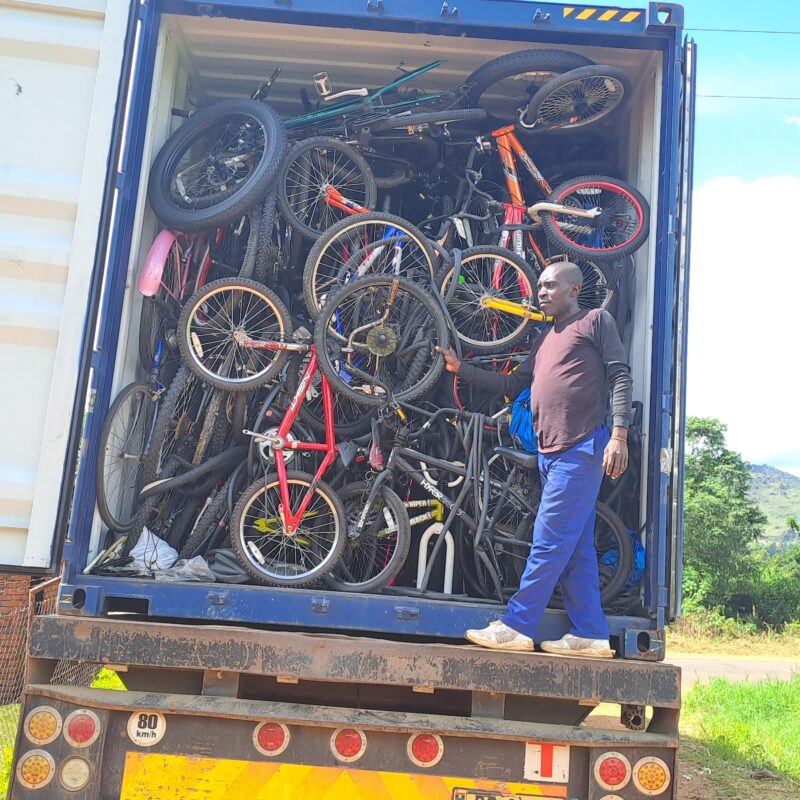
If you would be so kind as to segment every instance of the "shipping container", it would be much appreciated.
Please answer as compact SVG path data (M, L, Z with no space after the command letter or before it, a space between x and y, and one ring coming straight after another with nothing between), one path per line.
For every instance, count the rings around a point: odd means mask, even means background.
M25 715L45 702L66 727L69 713L85 708L95 738L82 748L61 736L40 747L54 779L39 791L14 782L10 797L62 797L64 759L81 758L92 776L75 797L506 797L631 798L649 795L639 785L649 763L672 774L657 796L673 796L680 686L678 670L662 664L665 626L680 610L682 454L693 118L694 45L684 40L682 7L668 2L627 9L506 0L328 0L267 0L199 2L192 0L12 0L0 8L3 111L0 229L0 357L15 385L0 398L5 424L0 449L0 559L4 569L38 575L63 569L57 616L37 619L32 632ZM106 532L95 509L94 466L103 418L117 391L138 377L139 269L160 226L147 203L147 172L159 148L183 120L171 111L246 96L278 66L282 70L268 100L285 117L297 112L297 94L322 69L342 88L385 85L405 69L440 59L445 63L414 81L421 90L460 85L475 68L498 55L534 47L566 49L624 70L635 90L611 128L578 140L589 158L607 161L651 203L650 238L635 255L626 343L642 419L639 537L647 558L637 605L608 617L616 660L601 664L536 655L481 652L457 645L467 628L482 627L500 614L496 603L243 585L168 582L88 574L87 567L104 546ZM129 691L116 694L49 685L49 675L60 658L116 665ZM579 724L599 702L618 703L628 730L600 732ZM556 639L570 628L565 612L548 608L538 637ZM597 777L610 752L628 778L614 792ZM422 733L437 753L434 763L414 759L413 737ZM21 726L16 760L35 745ZM305 783L297 764L315 768Z

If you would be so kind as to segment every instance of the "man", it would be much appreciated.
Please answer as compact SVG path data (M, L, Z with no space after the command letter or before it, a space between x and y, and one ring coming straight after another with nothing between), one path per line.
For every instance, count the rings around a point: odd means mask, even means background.
M601 309L580 310L577 299L582 283L582 273L577 265L566 262L546 267L538 283L539 308L554 320L553 325L535 341L531 355L508 377L461 363L452 350L442 350L447 369L479 387L514 397L526 386L531 384L531 409L538 445L538 459L542 488L541 501L535 521L531 551L517 592L509 599L507 613L484 629L467 631L465 636L471 642L491 649L533 651L535 631L556 584L560 583L564 607L573 627L561 640L540 642L541 649L547 653L604 658L612 657L607 622L601 608L597 559L594 543L595 505L603 473L617 479L628 466L627 435L631 417L631 379L622 343L611 314ZM612 393L613 428L610 437L605 423L608 388Z

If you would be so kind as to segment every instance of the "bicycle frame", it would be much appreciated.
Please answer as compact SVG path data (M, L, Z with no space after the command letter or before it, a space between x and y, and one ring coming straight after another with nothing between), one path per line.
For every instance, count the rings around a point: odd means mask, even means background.
M324 373L320 375L322 392L325 433L325 443L298 441L290 438L289 433L312 381L318 373L318 362L314 346L288 343L252 340L241 337L236 340L241 347L279 351L310 352L310 358L276 433L264 436L274 455L281 502L280 511L285 534L291 536L297 532L301 521L313 497L315 487L338 455L335 439L332 392ZM292 510L289 496L286 465L284 455L284 450L323 452L324 456L314 476L311 487L305 492L296 510Z

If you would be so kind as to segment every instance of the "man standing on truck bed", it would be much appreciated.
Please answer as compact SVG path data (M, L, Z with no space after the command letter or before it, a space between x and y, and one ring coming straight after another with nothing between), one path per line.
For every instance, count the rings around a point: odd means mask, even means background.
M601 608L597 556L594 544L595 505L603 473L617 479L628 466L627 433L631 418L631 378L624 351L613 317L603 309L580 310L577 298L583 282L579 266L565 261L548 267L539 278L538 297L541 310L555 321L535 342L531 354L511 375L502 375L461 363L452 350L442 350L447 369L479 387L514 398L527 386L531 385L531 411L538 444L538 461L542 488L541 501L534 525L531 551L517 592L510 598L506 614L483 629L466 631L465 638L474 643L491 649L533 651L536 628L555 587L559 582L564 606L573 629L558 641L542 641L539 647L547 653L605 658L612 657L607 622ZM610 437L605 421L609 385L612 393L613 428Z

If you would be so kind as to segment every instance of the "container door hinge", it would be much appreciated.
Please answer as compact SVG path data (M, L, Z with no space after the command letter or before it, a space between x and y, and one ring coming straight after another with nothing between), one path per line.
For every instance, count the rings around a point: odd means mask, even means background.
M533 16L532 21L533 24L550 24L551 20L551 14L543 11L539 8L537 8Z
M367 11L370 11L378 13L384 13L384 0L367 0Z
M458 9L456 6L450 7L449 6L448 2L443 2L440 11L440 15L444 17L457 17L458 13Z

